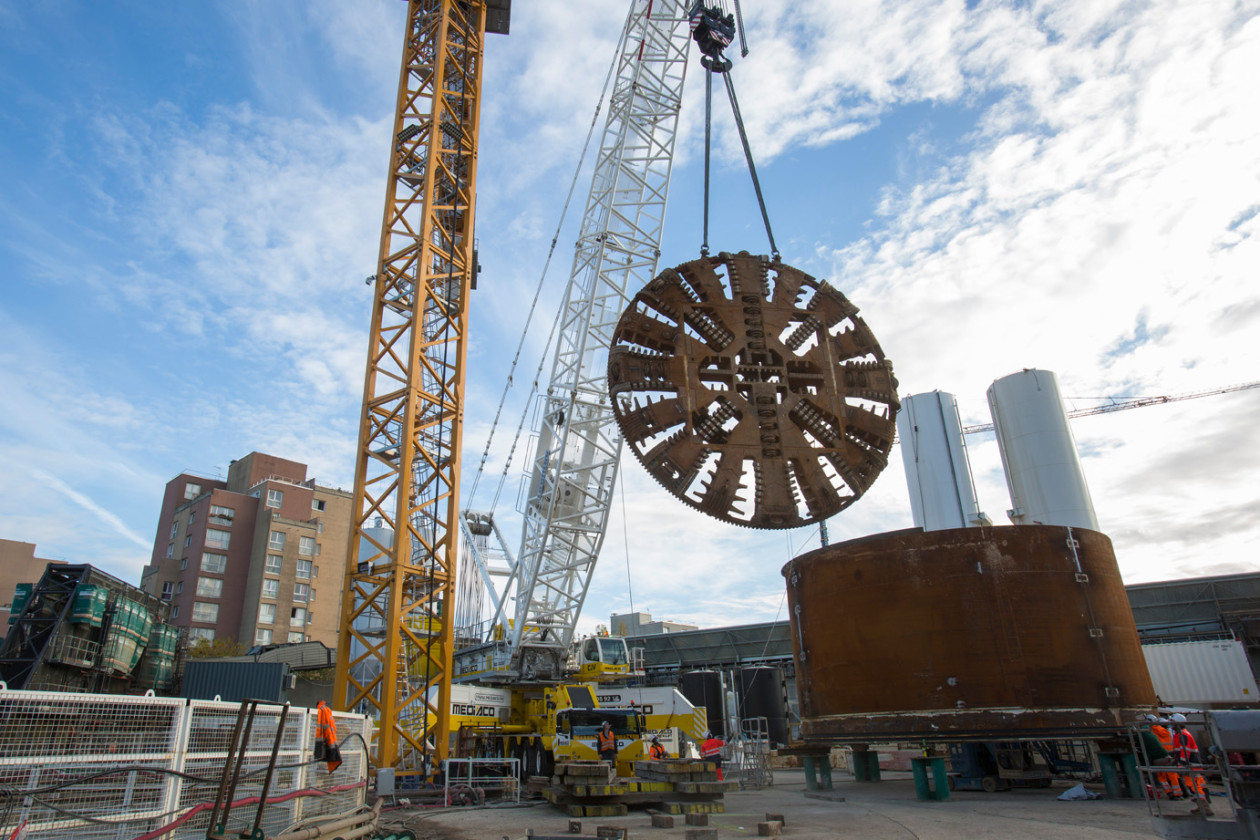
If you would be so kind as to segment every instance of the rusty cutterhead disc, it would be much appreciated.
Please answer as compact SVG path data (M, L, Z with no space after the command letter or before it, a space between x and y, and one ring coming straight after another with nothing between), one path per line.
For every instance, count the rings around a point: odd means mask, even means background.
M688 504L724 521L757 528L791 528L825 519L859 499L886 465L899 405L891 364L855 308L839 291L793 267L745 252L723 253L664 270L637 294L615 329L609 361L609 385L619 426L638 459L664 487Z

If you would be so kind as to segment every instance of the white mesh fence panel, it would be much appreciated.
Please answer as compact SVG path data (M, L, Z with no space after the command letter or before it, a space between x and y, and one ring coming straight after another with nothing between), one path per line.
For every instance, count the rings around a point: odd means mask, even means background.
M240 704L167 698L0 690L0 838L25 825L29 837L83 840L188 840L205 838L240 710ZM344 763L331 774L323 762L311 763L317 719L314 709L289 708L260 828L270 835L303 818L352 810L364 801L367 766L363 744L370 741L370 721L360 715L335 713ZM232 832L252 829L283 707L259 704L253 721L226 829Z

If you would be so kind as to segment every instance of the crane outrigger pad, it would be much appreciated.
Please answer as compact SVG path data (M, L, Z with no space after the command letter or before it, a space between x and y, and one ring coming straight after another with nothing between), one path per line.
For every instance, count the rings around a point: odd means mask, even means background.
M856 502L885 467L894 437L898 400L892 366L854 305L827 283L770 257L725 252L664 270L636 295L616 326L609 361L609 388L618 424L636 456L654 478L684 502L716 518L744 526L771 529L792 528L823 520Z

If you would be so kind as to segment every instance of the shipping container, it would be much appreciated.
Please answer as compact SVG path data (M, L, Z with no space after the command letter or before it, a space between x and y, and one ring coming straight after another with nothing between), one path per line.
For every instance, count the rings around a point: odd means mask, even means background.
M251 699L282 703L287 701L291 684L289 664L282 663L226 662L214 659L188 660L184 672L182 694L185 698L238 702L244 699Z
M1234 639L1194 641L1143 644L1142 648L1155 691L1165 706L1213 707L1257 704L1260 700L1260 694L1242 642Z

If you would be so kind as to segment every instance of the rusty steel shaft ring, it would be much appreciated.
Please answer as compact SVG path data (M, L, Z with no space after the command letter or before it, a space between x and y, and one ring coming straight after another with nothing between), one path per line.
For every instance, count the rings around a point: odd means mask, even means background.
M765 256L723 253L664 270L637 294L615 327L609 360L609 387L618 424L635 455L654 478L684 502L718 519L754 528L792 528L826 519L859 499L886 465L899 405L892 366L854 305L827 283Z

